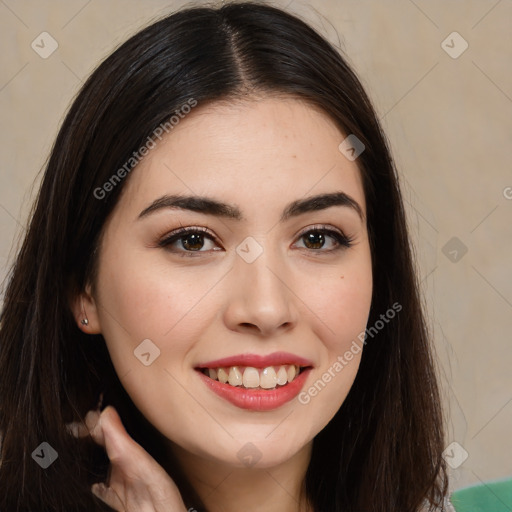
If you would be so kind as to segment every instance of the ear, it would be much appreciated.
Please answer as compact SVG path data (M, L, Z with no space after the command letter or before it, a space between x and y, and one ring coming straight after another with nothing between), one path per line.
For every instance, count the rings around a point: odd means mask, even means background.
M97 334L101 333L101 328L98 315L98 310L96 302L92 294L90 285L87 285L85 291L75 297L72 304L72 309L78 328L87 334ZM82 322L87 319L87 323Z

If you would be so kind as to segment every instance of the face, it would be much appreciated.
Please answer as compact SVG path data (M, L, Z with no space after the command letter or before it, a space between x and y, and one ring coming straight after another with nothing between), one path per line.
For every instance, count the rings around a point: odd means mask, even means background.
M102 332L119 378L137 407L153 425L181 451L241 468L251 455L259 467L270 467L288 460L305 448L336 413L349 391L358 370L362 345L357 336L366 328L372 293L371 257L365 219L366 208L360 170L337 149L344 136L327 116L295 99L271 99L198 107L176 125L168 137L158 144L131 173L119 201L104 228L95 294L82 297L89 321L88 332ZM193 195L203 199L185 200Z

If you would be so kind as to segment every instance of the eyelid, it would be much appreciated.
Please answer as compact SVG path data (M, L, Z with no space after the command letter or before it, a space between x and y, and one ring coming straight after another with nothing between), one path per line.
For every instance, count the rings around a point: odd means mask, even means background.
M340 229L331 225L319 224L315 224L304 227L295 237L296 242L300 240L304 235L310 232L315 231L337 234L342 241L335 237L338 247L328 250L310 250L319 253L328 253L333 252L343 247L348 248L353 244L354 236L348 236ZM165 248L173 242L179 239L181 234L201 233L212 240L216 245L220 245L218 238L207 228L198 226L182 226L166 234L156 245ZM190 255L197 255L203 253L207 253L212 251L176 251L174 252ZM332 237L334 235L327 235Z
M181 234L200 233L206 235L214 241L219 246L219 241L217 237L207 228L198 226L182 226L166 234L159 240L158 245L162 247L166 247L170 243L172 239L177 239Z
M310 250L313 254L316 253L319 255L332 253L342 249L346 249L351 248L356 237L351 235L346 235L344 231L334 226L322 224L314 224L316 225L311 225L304 228L300 231L296 238L299 240L308 233L317 231L327 233L330 237L335 239L338 247L328 250Z
M315 224L313 225L307 226L300 231L297 236L297 238L299 238L305 234L311 231L333 231L346 238L350 238L341 230L340 229L330 225L320 224Z

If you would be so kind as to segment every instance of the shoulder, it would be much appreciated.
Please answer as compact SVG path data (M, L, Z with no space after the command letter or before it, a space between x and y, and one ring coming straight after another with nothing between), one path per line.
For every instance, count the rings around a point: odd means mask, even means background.
M442 508L438 508L437 507L436 512L456 512L456 510L451 502L450 497L446 497L444 500ZM431 509L429 507L429 503L425 501L422 507L418 512L431 512Z

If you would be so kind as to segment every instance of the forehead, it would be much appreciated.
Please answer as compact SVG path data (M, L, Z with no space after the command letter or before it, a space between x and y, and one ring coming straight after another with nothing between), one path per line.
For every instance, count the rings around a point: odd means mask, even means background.
M364 194L360 172L356 163L347 159L337 148L345 136L326 114L300 100L283 97L245 101L223 102L197 107L189 114L183 117L168 135L153 148L131 174L122 197L123 206L138 207L164 193L211 196L232 202L235 197L242 210L286 202L306 195L337 191L342 191L355 198L365 212Z

